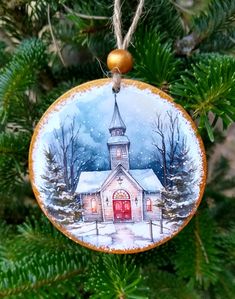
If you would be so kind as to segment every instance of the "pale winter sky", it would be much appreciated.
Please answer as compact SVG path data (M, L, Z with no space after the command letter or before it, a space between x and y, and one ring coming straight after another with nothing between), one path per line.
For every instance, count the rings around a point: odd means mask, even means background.
M58 105L56 110L50 113L47 117L42 120L41 127L33 152L34 168L38 178L43 172L45 159L42 158L44 148L51 142L53 130L59 128L61 123L65 121L69 125L73 116L76 116L77 125L81 126L79 138L81 142L94 148L98 154L97 165L102 164L105 159L106 162L109 158L107 146L107 141L110 135L108 129L110 123L112 118L114 105L114 96L112 92L111 84L106 84L100 87L95 87L90 89L85 92L73 94L69 99ZM190 124L172 104L147 90L141 90L133 86L127 85L122 87L121 91L117 96L117 102L119 107L120 113L127 128L126 133L130 141L130 155L132 168L143 168L147 162L154 160L153 133L152 127L156 113L160 113L163 119L167 119L166 112L171 111L175 114L179 114L180 125L182 134L187 137L187 141L190 148L190 154L197 161L198 167L197 177L201 177L201 159L199 145ZM141 161L139 166L135 164L137 158Z

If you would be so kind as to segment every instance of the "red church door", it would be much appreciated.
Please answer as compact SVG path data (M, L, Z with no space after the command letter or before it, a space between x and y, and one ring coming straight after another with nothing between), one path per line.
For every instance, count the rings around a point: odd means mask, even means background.
M131 205L130 200L113 200L113 204L114 218L115 221L120 221L131 220Z

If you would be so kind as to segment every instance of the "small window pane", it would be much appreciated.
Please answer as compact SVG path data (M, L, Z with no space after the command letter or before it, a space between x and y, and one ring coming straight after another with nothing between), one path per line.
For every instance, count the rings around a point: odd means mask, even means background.
M146 207L147 211L152 211L152 200L151 199L147 199L146 202Z
M97 213L97 202L95 198L94 197L91 201L91 207L92 213Z

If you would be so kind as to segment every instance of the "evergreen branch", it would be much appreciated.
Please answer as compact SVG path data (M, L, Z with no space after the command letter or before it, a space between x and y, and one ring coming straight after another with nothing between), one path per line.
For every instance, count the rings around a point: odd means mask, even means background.
M85 256L87 255L85 250L81 247L78 246L72 242L68 242L68 239L54 228L48 220L44 216L36 220L33 216L26 222L18 227L19 234L14 242L18 242L16 247L19 248L22 244L22 254L23 252L23 247L27 244L28 249L32 252L45 251L46 248L48 252L49 251L54 251L55 247L59 251L73 252Z
M1 133L0 136L0 154L2 158L4 154L5 155L9 157L9 156L13 156L16 158L20 156L21 158L22 156L27 159L27 154L26 154L28 147L29 140L31 136L24 132L19 132L21 133L16 134L9 132L7 133Z
M99 262L93 265L91 274L89 279L86 285L86 289L89 291L95 292L90 298L96 299L100 298L109 299L117 299L130 298L143 299L147 298L146 295L147 288L142 284L142 277L139 270L131 261L128 256L107 255L103 255L99 260Z
M152 299L189 299L187 298L193 299L197 299L201 298L196 290L190 285L186 284L185 280L179 278L176 274L170 272L174 271L168 271L160 269L151 263L150 265L143 267L146 272L146 283L150 288L151 292L149 298ZM156 288L157 290L157 298L156 295Z
M205 197L212 216L214 220L220 228L221 231L227 231L228 227L234 223L233 216L235 212L235 207L234 196L233 192L235 183L235 178L233 174L231 174L230 163L227 159L222 156L214 162L211 170L208 179L207 187L205 191ZM220 143L225 140L223 138Z
M163 0L156 2L155 2L151 0L146 0L145 5L148 9L148 11L145 15L144 22L143 20L143 25L147 26L148 27L157 28L160 32L165 34L170 39L175 39L183 34L184 30L183 29L181 15L180 13L174 4L171 0Z
M202 261L201 256L202 254L205 259L206 264L209 264L209 260L206 251L199 234L199 224L197 214L195 217L195 228L194 232L196 237L195 240L195 252L196 250L195 258L196 256L195 263L195 270L196 280L198 280L201 284L202 282L202 278L204 275L203 276Z
M216 246L215 235L215 231L213 225L212 219L209 215L205 210L204 212L198 213L187 227L176 239L176 247L178 243L178 249L176 255L174 256L175 260L175 264L178 275L183 279L190 279L192 283L199 284L206 288L208 288L210 284L212 284L218 281L218 277L220 270L220 265L219 252ZM188 257L191 257L187 259L180 255L180 253L183 248L187 249ZM194 235L194 238L191 237Z
M89 264L87 261L91 256L90 252L76 245L72 241L68 243L67 238L60 233L42 216L41 221L34 218L23 225L19 226L19 234L11 237L0 249L1 256L0 269L0 297L3 298L16 295L20 298L33 298L34 294L44 294L45 291L51 295L47 298L58 298L52 289L52 294L49 290L52 284L56 284L57 288L60 289L60 298L64 298L63 295L67 294L71 291L76 293L76 283L79 279L79 274L84 274Z
M217 242L221 251L220 258L223 264L223 271L220 272L218 276L218 281L216 285L215 286L215 291L219 299L220 298L224 298L233 299L235 291L234 277L235 255L234 251L235 241L235 228L234 223L232 227L228 229L228 224L227 226L224 231L223 231L217 235Z
M31 136L35 123L35 119L38 113L37 110L37 104L33 98L35 94L34 92L30 90L20 95L15 95L15 98L12 98L7 109L2 111L4 116L4 118L1 123L2 129L12 133L18 134L18 132L26 133L25 135L29 134Z
M64 60L59 46L54 34L52 27L50 16L50 5L48 5L47 10L47 15L49 28L52 39L56 49L56 51L64 67L66 67L66 64Z
M80 13L76 12L75 12L69 8L69 7L64 4L63 5L63 6L67 12L68 12L77 16L81 18L87 19L91 20L89 19L98 20L105 20L110 19L110 17L102 16L94 16Z
M5 241L9 238L12 238L14 235L14 231L13 226L9 225L4 221L0 220L0 230L1 242ZM4 246L1 243L1 248L2 250ZM0 253L0 261L2 257L2 256Z
M208 180L207 188L208 192L209 190L215 193L218 192L218 193L226 191L233 190L235 183L235 176L231 176L229 173L230 169L230 164L228 160L223 156L222 155L214 166L211 175Z
M215 33L209 38L203 41L200 45L200 51L205 52L218 52L224 54L234 54L235 50L235 27L232 27L225 32L220 32L220 31Z
M11 288L3 290L5 291L0 291L0 298L9 297L7 296L17 295L23 293L27 291L27 292L31 290L36 290L44 286L50 285L53 283L57 283L66 280L70 279L72 277L76 276L82 272L81 270L73 270L75 271L68 272L64 274L60 275L57 274L53 277L47 278L49 279L43 279L36 282L38 283L31 283L33 284L26 283L19 286L21 287L10 289Z
M214 138L211 124L208 118L208 113L211 112L223 121L224 128L227 128L235 119L234 98L235 100L235 76L234 72L235 66L235 61L232 57L217 55L210 55L202 57L201 61L191 65L191 69L186 71L184 75L181 76L181 80L172 85L171 92L175 95L179 96L180 103L187 109L193 111L193 119L199 119L199 129L206 129L211 141L215 139Z
M111 5L107 5L107 1L101 0L95 5L89 2L81 2L72 9L66 16L69 22L68 23L69 30L71 30L71 23L73 31L72 35L73 43L88 47L92 56L105 57L106 60L107 55L111 48L115 47L113 35L111 30L109 30L111 26L110 18L106 18L106 16L112 15L112 9ZM105 18L87 18L81 17L77 11L82 11L84 16L88 15L91 16L105 16ZM68 40L67 32L65 37L60 28L61 40ZM127 19L131 12L130 12L125 15Z
M235 16L235 2L232 0L226 0L222 1L216 0L211 0L205 11L204 9L199 15L192 18L191 26L191 30L190 34L184 37L176 42L176 50L178 54L185 55L190 55L198 47L203 51L215 51L219 52L230 51L234 51L235 46L233 41L235 28L234 24Z
M221 32L228 29L230 26L234 26L235 14L235 2L232 0L226 0L222 1L216 0L212 0L209 4L206 11L204 11L198 16L193 19L192 27L201 37L201 39L206 39L204 38L211 36L215 32Z
M16 188L17 185L21 185L25 181L25 177L27 172L26 167L28 158L27 155L30 137L28 134L22 132L17 134L9 133L4 133L0 134L0 190L0 194L12 194Z
M164 44L163 38L158 32L151 30L146 29L146 30L139 31L136 35L134 43L134 47L132 51L135 61L134 71L133 72L134 76L153 84L161 88L167 88L168 84L174 81L179 68L179 62L174 56L170 42ZM146 47L140 47L143 43Z
M197 230L194 231L194 232L197 240L200 245L202 251L205 258L206 263L209 264L209 261L207 253L201 239L199 234Z
M29 37L29 36L37 38L38 34L47 23L47 15L46 11L48 1L53 9L53 13L58 7L58 1L48 0L37 0L37 4L31 1L6 1L2 0L6 3L0 5L0 16L1 22L0 26L5 33L7 38L9 35L9 40L7 43L12 47L16 45L21 40Z
M2 68L8 61L10 56L8 52L6 50L6 45L5 43L1 41L1 30L0 33L0 68Z
M17 50L13 58L6 66L2 71L0 75L0 104L3 109L7 112L10 107L11 103L15 101L20 101L20 96L23 94L36 83L36 79L37 71L42 68L46 61L45 52L45 48L42 42L34 39L24 41ZM35 72L31 72L32 69Z
M40 99L36 104L35 110L36 112L36 116L34 120L36 122L47 109L55 100L56 99L68 90L80 83L77 78L76 82L75 80L63 82L60 82L60 84L49 91L45 94L41 95ZM75 71L71 70L71 68L68 68L64 69L63 67L63 76L68 77L69 73L75 76ZM62 71L61 70L61 74L56 74L57 76L57 80L59 81L63 79L62 75ZM79 77L79 73L77 73L78 78Z
M0 297L4 298L5 297L12 295L20 294L34 291L40 288L48 286L52 284L57 284L77 275L84 272L84 268L82 268L80 262L79 257L66 253L59 252L61 254L52 253L45 255L40 256L36 255L32 259L27 261L27 267L25 267L26 260L19 261L14 263L14 266L4 264L0 265L2 269L0 276Z
M220 239L220 246L222 247L224 254L224 262L229 265L230 268L234 267L235 263L235 253L234 249L235 245L235 224L233 224L233 226L228 229L224 232L223 231L219 237Z
M175 246L174 242L168 242L166 243L149 251L143 252L133 256L134 260L134 263L142 269L144 269L150 267L150 269L153 265L157 266L153 268L157 271L160 269L164 269L166 267L172 268L173 266L173 261L174 257L173 255L175 251ZM152 277L151 275L150 278Z
M217 294L217 298L222 299L226 298L227 299L234 299L235 290L234 277L234 271L224 271L220 273L219 276L218 284L216 284L214 288L214 292Z

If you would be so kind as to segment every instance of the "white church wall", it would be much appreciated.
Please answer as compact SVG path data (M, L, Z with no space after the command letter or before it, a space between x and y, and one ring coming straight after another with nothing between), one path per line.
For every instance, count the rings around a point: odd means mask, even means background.
M98 193L96 194L92 194L82 195L83 209L83 220L86 221L94 221L98 220L99 221L103 221L102 210L101 203L101 199L99 194ZM93 200L94 200L96 201L93 202ZM92 206L92 201L93 203L93 205ZM96 206L96 210L95 208Z

